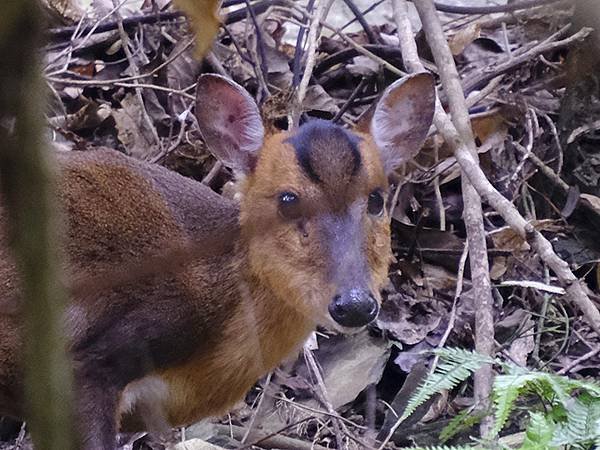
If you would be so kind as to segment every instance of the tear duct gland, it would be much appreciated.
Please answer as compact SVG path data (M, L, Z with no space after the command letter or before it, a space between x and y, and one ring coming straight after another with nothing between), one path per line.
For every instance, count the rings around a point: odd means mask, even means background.
M171 248L189 246L195 250L181 265L160 267L116 286L85 290L72 298L63 318L75 375L78 426L82 449L112 449L117 430L157 429L185 424L227 411L257 379L299 349L309 333L319 324L341 331L367 324L376 316L390 257L389 219L384 208L388 173L418 152L430 126L434 104L434 86L431 76L420 74L397 81L382 94L368 132L349 131L324 121L310 122L298 129L265 137L257 105L241 87L219 76L203 75L198 82L196 112L202 134L214 154L237 173L240 204L217 195L205 186L157 166L141 163L109 149L56 155L60 169L59 202L64 217L64 248L66 272L74 279L130 270ZM18 314L0 310L0 414L22 417L21 324ZM18 281L13 262L5 247L0 245L0 282L3 287L0 305L19 300ZM5 224L0 213L0 233L5 237Z

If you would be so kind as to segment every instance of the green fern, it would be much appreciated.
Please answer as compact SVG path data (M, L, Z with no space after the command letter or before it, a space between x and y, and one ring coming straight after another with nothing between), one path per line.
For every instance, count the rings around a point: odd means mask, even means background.
M501 375L496 376L493 386L493 400L495 407L495 426L491 433L492 436L497 435L504 426L514 406L514 404L526 385L536 380L539 375L526 371L521 371L516 367L513 374Z
M522 445L518 450L537 450L541 449L554 450L558 448L550 446L556 427L556 425L550 417L538 412L532 412L530 415L530 421L526 431L526 436Z
M532 410L529 414L529 420L525 434L525 439L519 450L556 450L565 448L578 449L588 449L595 445L600 445L600 385L594 382L578 380L539 371L533 371L471 352L459 349L444 349L436 351L441 361L433 374L428 376L412 396L399 422L407 418L421 405L434 395L444 390L450 390L468 378L472 373L485 364L498 364L502 369L503 373L496 376L492 391L495 414L495 427L488 439L492 439L503 429L510 415L514 410L517 399L524 394L534 392L543 399L546 407L545 412ZM469 418L470 411L453 419L439 437L445 440L456 434ZM459 450L483 447L428 447L429 450Z
M557 428L552 440L552 445L575 445L582 444L591 446L593 442L597 442L600 438L600 402L598 398L591 396L586 393L582 393L578 399L572 399L566 409L567 419L563 424L558 424Z
M476 411L471 407L460 412L450 420L448 424L441 430L439 437L441 443L444 444L455 436L470 429L477 424L485 417L485 413Z
M460 446L436 446L430 447L432 446L428 447L411 447L410 450L470 450L479 449L482 447Z
M446 390L450 390L468 378L474 372L485 364L493 364L495 360L487 356L461 349L452 348L448 349L440 349L435 352L441 359L434 373L430 374L423 383L414 393L408 403L404 412L398 421L401 422L410 416L421 405L436 394Z

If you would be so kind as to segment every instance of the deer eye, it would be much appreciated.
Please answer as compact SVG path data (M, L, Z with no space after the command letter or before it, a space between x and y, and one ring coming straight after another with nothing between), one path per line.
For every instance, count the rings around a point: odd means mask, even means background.
M381 216L383 212L384 206L384 200L382 195L380 191L377 190L370 193L368 197L367 211L370 215Z
M301 215L300 203L298 195L292 192L286 192L279 193L278 200L278 208L279 212L283 217L287 219L292 220L299 218Z

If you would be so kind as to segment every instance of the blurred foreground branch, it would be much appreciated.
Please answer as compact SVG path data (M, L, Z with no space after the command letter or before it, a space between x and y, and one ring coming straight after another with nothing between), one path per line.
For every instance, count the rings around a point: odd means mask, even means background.
M75 448L72 424L70 368L67 362L62 326L62 311L65 295L60 283L58 270L57 233L55 225L51 173L48 166L42 136L44 107L38 54L42 35L42 15L36 0L20 0L5 3L0 21L0 155L0 186L8 223L8 237L21 279L24 354L26 410L32 436L36 450L69 450Z

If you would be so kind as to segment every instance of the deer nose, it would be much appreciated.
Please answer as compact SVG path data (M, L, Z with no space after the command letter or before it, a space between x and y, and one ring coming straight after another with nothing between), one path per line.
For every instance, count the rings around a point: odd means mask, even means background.
M333 299L328 308L331 316L337 323L345 327L360 327L368 324L377 316L379 308L378 304L373 295L369 291L360 289L352 289L344 293L336 295Z

